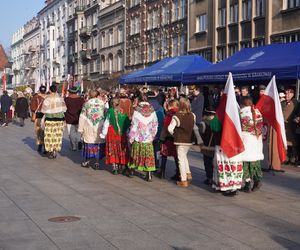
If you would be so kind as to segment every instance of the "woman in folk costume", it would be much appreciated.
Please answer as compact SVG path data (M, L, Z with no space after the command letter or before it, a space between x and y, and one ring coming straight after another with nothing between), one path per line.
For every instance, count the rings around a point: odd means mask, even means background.
M156 170L155 161L153 142L155 138L158 128L158 122L156 114L154 109L151 104L147 101L147 97L144 95L139 98L139 103L134 112L132 117L132 121L130 131L128 137L131 144L131 155L130 160L128 165L131 177L133 174L133 169L146 172L146 181L152 181L152 172Z
M44 143L44 131L42 127L42 119L44 115L41 111L42 105L44 100L46 96L46 86L40 86L38 94L34 95L31 101L30 106L31 111L33 115L31 116L35 116L35 119L32 118L34 123L35 128L36 144L38 147L37 151L42 154ZM46 152L46 150L43 151Z
M251 97L243 97L241 101L241 107L240 113L242 129L242 139L244 144L245 150L242 155L243 163L243 179L245 183L244 192L251 192L251 182L253 182L252 192L260 188L262 176L261 163L260 161L264 159L263 150L263 142L262 138L263 128L263 117L258 109L254 108L253 103Z
M45 119L45 123L44 138L45 149L48 153L48 157L51 159L56 158L57 154L61 149L63 133L64 124L65 118L64 114L66 111L66 106L63 98L58 95L56 85L52 85L50 88L50 94L46 96L43 102L41 111L44 115Z
M178 111L178 106L179 104L177 100L170 100L167 105L168 105L168 111L167 111L163 122L163 126L160 138L161 143L162 141L160 153L161 155L161 161L160 172L159 174L160 178L165 178L165 174L167 161L167 157L172 156L170 157L174 157L175 162L176 166L176 174L171 178L174 180L179 180L179 175L180 177L179 170L178 157L177 155L176 146L174 143L174 138L168 131L168 127L171 122L173 117Z
M106 148L105 152L106 156L106 165L113 165L113 174L117 175L122 170L122 166L127 165L129 160L127 139L127 135L126 133L129 127L130 123L128 116L124 112L119 106L120 102L119 98L113 98L111 102L112 106L107 112L106 117L102 131L100 136L102 139L106 139Z
M171 135L174 135L174 143L176 147L178 158L180 172L180 176L181 180L177 181L177 185L181 187L187 187L191 181L192 177L187 156L189 150L192 145L192 139L196 116L191 110L191 104L187 98L181 97L179 103L179 107L178 111L172 118L170 125L168 126L168 130Z
M103 124L105 105L104 101L98 98L99 92L95 90L91 90L89 93L89 99L84 105L80 114L78 132L80 133L83 140L83 145L82 156L84 159L82 166L88 168L90 165L90 159L97 159L93 166L95 170L99 169L99 160L103 158L104 156L105 145L104 141L100 138L100 134Z

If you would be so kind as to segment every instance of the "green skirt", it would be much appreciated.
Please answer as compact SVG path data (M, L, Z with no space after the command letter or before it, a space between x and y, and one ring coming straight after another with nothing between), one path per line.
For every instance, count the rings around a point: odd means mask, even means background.
M133 168L138 170L141 171L149 172L154 171L156 170L154 152L154 148L152 143L141 143L134 141L132 145L131 150L130 160L128 166L129 168Z
M253 162L243 162L243 180L245 181L249 179L257 181L259 181L262 179L263 173L262 175L261 163L260 161L257 161Z

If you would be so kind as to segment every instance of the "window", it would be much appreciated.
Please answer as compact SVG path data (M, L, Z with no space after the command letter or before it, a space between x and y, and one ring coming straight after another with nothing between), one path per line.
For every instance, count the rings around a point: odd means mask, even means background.
M149 42L148 45L148 62L152 62L153 60L153 46L152 42Z
M178 0L173 0L172 3L172 21L175 21L179 19L179 5Z
M205 14L198 16L196 19L196 32L205 32L206 30L206 14Z
M117 55L117 71L122 71L123 69L123 58L122 53L120 50Z
M153 12L149 10L148 13L148 25L147 26L148 30L151 29L153 29Z
M135 32L136 34L140 32L140 17L136 17L135 19L136 25L135 24L136 29Z
M251 42L249 41L246 42L246 41L242 42L241 43L241 47L244 48L251 48Z
M158 10L154 10L153 13L153 28L157 28L158 27L159 19L159 14Z
M283 38L284 43L287 43L300 41L300 33L296 33L292 34L284 35Z
M265 0L256 0L256 16L259 17L264 16L265 14Z
M186 39L185 38L185 34L181 34L180 39L180 55L184 55L185 53L185 43Z
M251 0L244 0L243 3L243 20L250 20L252 16L252 7Z
M130 63L131 65L135 65L135 59L136 57L135 52L135 48L132 48L130 52Z
M237 52L238 48L237 44L231 44L233 45L229 45L229 56L231 56Z
M153 61L155 61L159 59L160 49L158 41L157 40L154 44L154 56Z
M185 18L185 11L186 5L185 4L185 0L180 0L180 18Z
M131 35L135 34L135 17L131 17L131 21L130 32Z
M226 57L226 48L224 47L218 47L217 52L217 60L220 61L224 60Z
M104 74L105 70L105 56L102 56L101 59L101 73Z
M101 48L102 48L106 47L105 36L105 32L102 32L101 37Z
M110 29L109 32L109 46L112 46L114 44L113 33L113 29Z
M226 25L226 8L223 8L219 9L219 26L221 27Z
M123 27L121 26L118 27L117 42L119 43L123 42Z
M293 8L300 7L300 0L287 0L287 9Z
M176 36L175 35L172 39L172 57L177 56L178 56L178 37Z
M113 71L113 56L114 55L110 54L108 60L108 73L112 73Z
M230 8L230 22L233 23L237 23L238 21L238 4L234 4L236 5L231 5Z
M167 56L168 54L168 47L167 36L165 33L162 37L161 48L161 55L162 55L161 57L163 58Z
M264 39L258 39L260 40L255 40L254 43L254 47L264 46L265 42L264 44Z
M167 7L165 6L163 6L162 11L162 25L166 25L168 22L168 14Z

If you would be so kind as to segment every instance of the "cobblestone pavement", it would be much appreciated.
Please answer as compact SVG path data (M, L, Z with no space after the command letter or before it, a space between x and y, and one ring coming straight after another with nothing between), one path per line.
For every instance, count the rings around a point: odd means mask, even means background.
M80 168L80 152L69 152L68 141L64 139L64 149L56 160L43 159L36 153L35 149L32 125L28 122L22 129L14 124L0 130L0 249L38 250L45 249L152 249L300 249L300 172L287 169L286 173L265 173L263 188L255 193L247 194L241 193L233 198L225 197L202 184L204 177L201 155L192 151L189 156L192 167L193 183L189 188L179 188L169 180L154 179L153 183L148 183L138 176L131 179L121 175L115 176L110 173L110 168L103 165L100 171ZM66 223L50 223L48 219L58 216L77 216L82 220ZM174 173L174 167L171 162L168 166L168 178Z

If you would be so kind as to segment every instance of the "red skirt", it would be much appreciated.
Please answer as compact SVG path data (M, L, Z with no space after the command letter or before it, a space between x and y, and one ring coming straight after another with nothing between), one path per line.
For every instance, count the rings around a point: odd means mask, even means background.
M121 136L116 133L113 126L111 124L108 129L108 131L106 139L106 164L108 165L117 164L121 165L125 165L127 164L129 160L128 149L127 139L126 134L125 134Z
M176 159L177 157L177 153L176 146L172 140L168 140L168 139L163 143L161 145L161 152L160 150L161 155L166 157L171 156L175 157Z

